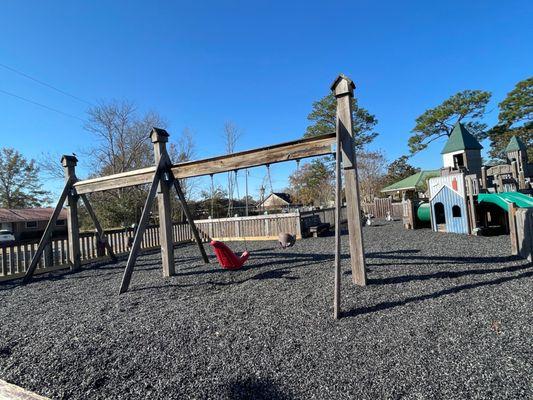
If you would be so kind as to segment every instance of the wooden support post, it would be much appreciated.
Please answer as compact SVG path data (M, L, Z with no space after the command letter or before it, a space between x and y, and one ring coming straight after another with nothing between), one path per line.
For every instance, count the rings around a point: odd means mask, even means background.
M514 180L518 181L518 164L515 160L511 162L511 173Z
M330 88L334 93L337 100L337 116L336 127L337 143L341 145L342 160L344 172L347 209L347 217L351 260L352 276L352 281L356 284L366 286L366 271L360 209L358 180L353 133L352 104L353 93L355 86L352 81L343 75L339 75Z
M477 218L476 214L474 198L474 193L473 195L474 188L472 178L468 177L466 177L467 189L468 202L469 208L468 212L470 219L469 217L470 225L470 234L473 234L474 229L477 228Z
M62 209L66 199L68 195L72 189L72 185L74 182L74 178L72 177L67 180L57 204L48 222L44 232L40 240L39 244L23 279L23 283L27 283L33 275L38 264L42 254L45 248L48 244L50 240L51 234Z
M511 169L512 177L514 181L515 185L515 189L517 192L520 188L519 175L519 170L517 161L512 161L511 164Z
M119 292L120 295L128 290L135 262L138 255L146 227L148 223L150 213L160 180L161 172L163 168L159 167L154 174L147 198L142 212L141 218L136 231L133 242L127 262ZM160 166L164 164L165 160L160 160Z
M410 199L409 204L409 222L412 230L416 229L417 228L416 223L416 202L412 199Z
M209 263L209 259L206 253L201 239L196 226L194 222L194 219L187 205L185 197L178 180L174 178L174 186L176 191L183 211L187 219L187 221L193 233L196 242L198 246L203 259L204 263Z
M44 249L44 263L45 267L49 267L53 266L53 254L51 237L50 237Z
M154 148L155 164L159 164L162 159L164 163L165 172L163 170L159 184L157 196L159 219L159 232L161 251L163 275L166 277L175 275L174 248L172 230L172 222L169 186L171 182L171 174L170 170L171 164L166 148L166 144L168 141L169 134L163 129L153 128L150 135ZM164 178L168 173L167 179Z
M501 174L498 174L497 177L497 188L496 192L499 193L500 193L504 192L503 183L503 179Z
M518 185L520 190L522 190L526 189L526 185L524 172L523 169L521 169L518 174Z
M335 261L334 270L335 268L334 277L334 318L337 319L340 317L341 309L341 251L341 224L342 190L342 181L341 158L341 149L339 137L338 138L336 149L335 166L335 175L336 179L335 194Z
M516 219L515 217L517 208L515 203L511 202L508 206L508 223L510 235L511 247L511 255L518 255L518 234L516 224Z
M78 203L78 195L76 194L74 188L68 192L67 202L68 206L67 213L67 225L68 247L68 260L71 270L79 270L81 263L81 258L79 238ZM65 175L65 181L69 181L71 179L76 180L75 169L78 160L75 156L67 155L63 155L61 160Z
M86 195L83 194L79 196L82 200L90 217L92 220L97 232L98 240L101 243L103 243L111 259L115 262L117 259L111 246L108 241L104 231L96 216L95 212Z
M482 189L486 191L488 187L487 174L487 168L486 166L482 166L481 169L481 185Z

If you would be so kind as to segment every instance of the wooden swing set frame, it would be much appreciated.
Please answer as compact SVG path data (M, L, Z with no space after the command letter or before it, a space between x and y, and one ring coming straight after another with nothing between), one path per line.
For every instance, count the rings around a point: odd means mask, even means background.
M342 174L344 170L349 244L353 284L366 286L366 269L360 215L360 206L353 133L351 101L355 87L352 81L344 75L339 75L330 87L337 100L337 120L335 133L275 145L206 159L175 164L171 162L166 146L169 135L164 129L153 128L150 137L154 147L155 166L86 180L78 180L75 173L77 160L74 156L64 155L61 160L65 175L65 184L53 213L48 223L23 280L27 284L33 275L44 250L51 240L52 229L65 203L67 204L68 259L71 270L79 270L81 266L79 239L78 203L81 198L96 229L99 243L107 249L107 255L115 262L116 258L88 198L90 193L139 185L149 184L149 190L126 264L119 294L128 291L135 264L149 219L150 211L156 196L159 211L160 237L163 277L175 276L174 249L173 245L170 194L172 186L175 190L204 262L209 261L180 185L179 179L209 175L282 162L332 154L332 144L336 145L336 168L335 202L336 206L335 241L334 318L340 317L341 260L341 238Z

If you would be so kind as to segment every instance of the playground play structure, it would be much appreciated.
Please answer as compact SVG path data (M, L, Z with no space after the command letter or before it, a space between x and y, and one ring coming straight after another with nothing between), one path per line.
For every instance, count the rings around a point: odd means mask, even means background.
M404 212L403 217L405 227L409 229L430 225L434 231L464 234L490 234L494 232L511 234L512 254L519 254L531 261L531 253L533 229L532 223L533 199L530 195L533 191L533 164L528 163L527 146L517 137L512 137L506 149L507 163L488 167L482 165L481 152L482 146L462 123L458 122L454 127L448 140L441 153L443 157L443 168L435 171L423 171L383 190L390 192L396 188L403 193ZM428 194L428 198L419 197L421 183L428 183L423 191Z
M45 250L51 240L51 231L66 201L67 207L68 245L68 262L72 271L81 269L78 212L78 204L80 199L85 206L97 232L99 242L111 259L117 261L114 253L91 205L89 195L95 192L149 184L149 190L126 264L119 292L124 293L128 290L143 237L149 221L150 212L156 197L159 216L159 239L161 250L163 277L176 275L175 269L170 202L171 188L174 188L198 247L201 256L205 264L209 261L180 185L180 179L209 175L276 163L332 154L332 145L335 145L336 164L335 211L334 318L340 317L341 261L341 231L342 175L344 171L348 235L353 284L366 286L366 268L360 216L360 209L354 141L352 129L352 115L351 100L355 86L351 80L343 75L339 75L330 87L337 100L337 120L335 133L285 143L212 158L175 164L171 162L166 146L169 135L164 129L153 128L149 136L154 146L155 166L86 180L78 180L75 170L78 161L75 156L64 155L61 160L65 175L65 184L55 208L23 279L24 284L30 281Z

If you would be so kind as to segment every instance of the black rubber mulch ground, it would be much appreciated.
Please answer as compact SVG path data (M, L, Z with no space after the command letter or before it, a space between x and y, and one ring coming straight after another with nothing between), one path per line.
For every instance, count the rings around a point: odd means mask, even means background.
M302 240L293 248L282 252L271 242L248 243L253 255L243 271L229 272L220 270L215 263L203 266L193 245L177 247L178 276L162 279L158 252L140 257L129 294L117 296L124 260L114 265L109 264L77 273L40 277L24 288L11 283L0 285L0 377L43 395L58 399L117 398L125 399L224 398L287 399L402 398L406 399L533 398L533 269L524 261L508 256L510 249L508 237L475 237L437 233L428 230L406 231L397 223L364 227L370 286L361 288L350 285L349 260L344 257L343 296L344 319L332 320L332 263L333 237ZM238 250L243 244L231 244Z

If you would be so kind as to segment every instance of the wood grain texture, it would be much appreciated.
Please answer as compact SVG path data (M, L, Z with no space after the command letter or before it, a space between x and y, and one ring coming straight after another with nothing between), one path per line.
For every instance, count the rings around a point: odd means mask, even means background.
M15 385L0 379L0 399L7 400L49 400L48 398L44 397Z
M251 167L330 154L332 153L331 146L335 140L335 134L331 134L250 150L212 158L176 164L172 165L172 172L175 178L180 179L213 174ZM156 168L150 167L132 171L96 178L76 182L75 187L78 194L88 193L150 183Z
M341 148L340 139L338 136L336 146L335 175L336 180L335 189L335 250L334 273L334 298L333 313L334 319L338 319L340 317L341 307L341 246L342 245L341 238L341 223L342 201L342 181L341 158Z
M345 182L349 238L352 273L352 281L357 285L366 286L366 265L362 232L360 210L360 200L355 151L352 127L352 118L351 99L353 96L353 83L345 77L341 77L334 88L334 92L337 99L337 135L341 148Z
M67 180L59 199L42 236L36 251L32 258L31 262L24 276L23 283L27 283L31 278L34 273L38 263L44 250L50 239L51 234L57 220L62 209L64 203L71 189L74 178L72 177Z
M159 134L159 130L154 129L151 136L154 148L154 152L155 164L162 167L157 193L157 198L159 222L159 241L161 248L161 254L163 277L175 276L175 268L172 233L172 220L170 196L170 186L172 179L169 170L171 163L166 148L166 143L168 139L168 134L164 135Z
M145 202L141 218L136 231L133 242L124 272L119 294L125 293L128 290L134 267L147 225L153 202L157 192L161 171L161 166L159 166L153 176L149 192ZM163 164L162 160L159 164Z

